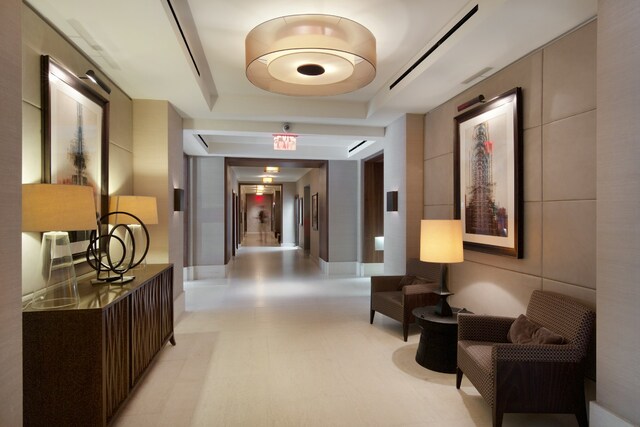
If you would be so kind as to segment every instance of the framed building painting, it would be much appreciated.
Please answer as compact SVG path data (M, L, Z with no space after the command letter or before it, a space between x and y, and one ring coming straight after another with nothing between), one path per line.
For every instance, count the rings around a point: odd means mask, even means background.
M100 216L108 212L108 132L109 102L48 56L41 56L41 80L43 127L43 181L48 183L85 185L93 188L96 205L96 211ZM84 255L89 242L90 229L69 232L73 255Z
M520 88L515 88L481 105L455 117L456 135L454 154L454 214L456 219L461 219L463 226L463 239L465 248L494 254L511 256L519 258L523 257L522 244L523 239L522 202L522 111L521 107L522 97Z

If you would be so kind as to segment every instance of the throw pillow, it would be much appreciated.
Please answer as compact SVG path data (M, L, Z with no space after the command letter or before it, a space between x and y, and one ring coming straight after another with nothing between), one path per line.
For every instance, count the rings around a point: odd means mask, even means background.
M414 281L416 277L411 275L404 275L398 284L397 290L401 291L404 286L413 284Z
M521 314L512 324L508 332L507 337L508 341L514 343L520 344L524 344L531 343L532 336L539 327L534 323L529 320L524 314Z
M557 334L546 328L542 327L531 321L522 313L512 324L507 335L508 342L519 344L563 344L565 341L561 335Z
M564 344L565 342L564 338L560 335L555 333L548 329L544 327L540 327L537 331L534 332L533 337L533 343L538 344Z

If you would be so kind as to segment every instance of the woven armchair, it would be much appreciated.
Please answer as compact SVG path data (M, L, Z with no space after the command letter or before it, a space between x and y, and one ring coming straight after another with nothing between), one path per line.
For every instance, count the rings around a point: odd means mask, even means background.
M507 335L515 318L462 314L458 316L457 386L458 390L464 373L492 408L494 427L502 426L503 414L507 412L528 413L574 413L580 427L588 427L584 388L585 358L595 319L593 311L567 296L535 290L531 296L526 315L528 319L564 337L565 343L560 345L546 344L514 344L508 342Z
M408 333L409 325L416 321L411 311L415 308L430 305L435 305L438 300L438 296L432 292L439 289L439 285L432 283L408 284L399 289L400 283L405 276L371 276L371 285L370 323L373 323L375 313L379 312L402 323L404 340L406 342L408 338Z

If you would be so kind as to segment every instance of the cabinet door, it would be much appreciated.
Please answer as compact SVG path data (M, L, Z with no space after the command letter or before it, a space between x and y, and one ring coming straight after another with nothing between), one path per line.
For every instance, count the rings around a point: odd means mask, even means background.
M131 382L131 386L135 385L150 363L156 353L160 349L161 331L159 326L160 294L160 289L155 279L152 279L143 286L139 287L131 296Z
M126 298L114 304L104 311L104 321L105 353L104 357L105 363L105 379L106 391L105 400L107 420L110 420L122 403L128 396L130 384L129 379L129 299Z

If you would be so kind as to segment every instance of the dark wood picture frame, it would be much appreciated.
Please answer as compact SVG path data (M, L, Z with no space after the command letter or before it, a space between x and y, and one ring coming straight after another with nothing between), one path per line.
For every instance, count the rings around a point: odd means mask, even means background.
M315 231L319 230L318 225L318 193L315 193L312 197L312 229Z
M50 183L89 185L93 187L96 200L96 209L99 216L105 214L108 210L109 101L84 83L79 78L59 64L49 56L43 55L41 61L42 132L43 137L42 172L43 182ZM80 230L69 233L74 257L84 256L88 244L89 230ZM70 169L76 173L69 174Z
M494 254L523 258L523 221L522 120L522 97L521 88L515 88L490 100L484 104L455 117L454 180L454 218L462 220L464 248Z

